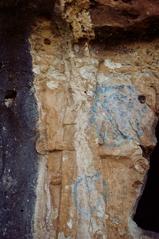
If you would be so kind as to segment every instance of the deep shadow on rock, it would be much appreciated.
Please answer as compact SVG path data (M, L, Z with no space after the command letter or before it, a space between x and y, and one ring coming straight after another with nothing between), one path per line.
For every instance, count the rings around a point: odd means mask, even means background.
M0 238L9 239L32 238L32 231L34 208L36 196L35 192L38 166L38 156L35 150L36 130L37 115L36 104L32 87L33 83L32 64L28 40L30 24L26 12L26 18L24 12L14 9L9 10L2 10L0 13L0 94Z
M159 122L156 128L156 135L158 142L151 155L150 156L150 168L148 172L147 179L147 181L143 192L138 204L135 215L134 216L134 220L137 224L137 225L143 229L150 231L157 232L159 233L159 185L159 136Z

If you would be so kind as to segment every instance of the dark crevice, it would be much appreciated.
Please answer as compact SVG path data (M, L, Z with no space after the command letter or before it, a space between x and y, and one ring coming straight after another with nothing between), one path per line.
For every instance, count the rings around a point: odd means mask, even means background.
M157 144L154 149L150 155L150 168L147 175L147 180L142 194L139 200L135 214L133 218L135 222L136 222L138 226L145 230L151 231L159 233L159 121L156 128L156 130ZM145 152L146 154L150 152Z
M44 39L44 44L49 45L51 44L51 40L47 38Z
M95 0L90 0L90 7L92 8L96 8L97 4L97 1Z
M132 4L132 0L123 0L121 1L128 4Z
M150 160L150 157L153 151L153 148L151 146L145 147L142 145L140 145L140 146L142 150L142 156L148 160Z
M158 20L159 22L159 17L149 17L151 18L147 19L141 23L140 24L139 22L137 26L124 27L126 28L118 27L113 27L109 26L97 27L94 28L95 32L95 39L91 41L93 42L91 43L100 43L105 44L105 49L109 48L112 46L116 46L125 43L144 42L151 42L154 40L159 38L159 27Z
M18 93L14 90L7 90L5 95L5 99L15 99L17 94Z
M139 94L138 99L141 104L144 104L146 101L146 97L144 95L140 95Z

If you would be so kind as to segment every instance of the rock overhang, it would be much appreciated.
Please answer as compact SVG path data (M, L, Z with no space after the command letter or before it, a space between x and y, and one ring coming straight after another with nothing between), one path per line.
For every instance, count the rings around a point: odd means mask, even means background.
M153 34L158 34L159 30L157 25L159 18L159 2L154 0L150 1L151 0L110 0L112 1L104 0L81 0L77 1L69 0L48 0L44 2L44 0L40 0L36 1L32 0L28 1L24 0L18 0L16 1L10 0L6 1L1 1L0 8L15 8L20 11L20 9L31 12L35 14L39 14L43 12L50 14L55 22L57 17L58 18L64 19L67 23L72 32L73 36L76 41L81 38L90 39L98 38L103 39L113 38L113 36L118 37L119 35L119 38L124 35L136 36L141 35L145 35L147 31Z

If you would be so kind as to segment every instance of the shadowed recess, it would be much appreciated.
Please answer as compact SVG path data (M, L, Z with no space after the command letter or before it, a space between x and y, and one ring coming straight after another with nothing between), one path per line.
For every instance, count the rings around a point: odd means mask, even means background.
M33 238L33 219L36 196L36 185L38 165L38 156L35 150L36 130L37 114L36 103L32 87L33 83L32 65L32 61L30 53L29 41L28 41L31 19L28 13L21 9L12 8L10 9L1 10L0 15L0 100L0 238L7 239L29 239Z
M150 168L148 172L146 185L137 206L136 212L134 216L134 220L137 224L137 225L143 229L156 232L159 232L159 121L156 128L156 136L158 141L156 146L150 156Z

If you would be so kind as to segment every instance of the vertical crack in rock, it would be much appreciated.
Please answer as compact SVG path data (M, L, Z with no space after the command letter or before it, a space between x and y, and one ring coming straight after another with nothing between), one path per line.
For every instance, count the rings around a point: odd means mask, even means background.
M36 197L35 192L37 169L37 154L34 147L36 132L36 124L37 118L36 103L34 98L34 94L32 86L33 79L32 68L32 59L29 51L28 32L29 28L28 17L26 18L25 13L13 8L9 10L4 10L0 12L0 97L0 238L9 239L32 238L32 225L33 221L34 205Z
M157 142L157 144L150 156L150 168L148 172L147 179L145 187L138 204L135 215L134 216L134 220L137 224L137 225L143 229L156 232L159 232L159 217L158 219L159 211L159 204L158 206L159 198L159 186L158 188L159 175L158 171L159 165L158 154L159 156L159 142ZM156 135L158 141L159 139L159 121L156 128Z

